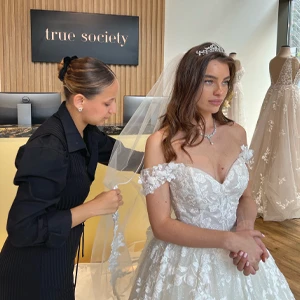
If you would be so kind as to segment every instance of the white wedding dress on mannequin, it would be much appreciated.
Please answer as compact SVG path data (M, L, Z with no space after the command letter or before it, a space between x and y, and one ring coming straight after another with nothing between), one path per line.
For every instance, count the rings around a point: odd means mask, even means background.
M266 220L281 221L287 219L300 218L300 96L299 92L300 70L293 74L292 65L294 58L289 56L285 61L280 72L279 77L275 83L271 77L271 85L264 100L250 147L254 150L254 156L251 164L251 176L253 180L253 194L258 206L258 213Z

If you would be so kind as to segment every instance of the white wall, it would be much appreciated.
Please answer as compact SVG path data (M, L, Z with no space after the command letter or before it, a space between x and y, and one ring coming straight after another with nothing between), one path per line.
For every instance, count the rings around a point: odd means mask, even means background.
M245 101L248 139L249 145L255 128L261 105L270 84L268 64L270 60L276 55L278 0L166 0L165 19L165 46L164 59L166 63L178 53L186 51L193 46L208 41L213 41L222 45L227 52L237 52L237 57L242 63L246 72L242 80L242 83L245 96Z

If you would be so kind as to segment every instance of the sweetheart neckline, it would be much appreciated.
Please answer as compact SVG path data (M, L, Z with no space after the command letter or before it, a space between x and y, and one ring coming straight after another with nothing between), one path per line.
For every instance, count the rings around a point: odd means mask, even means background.
M216 182L220 185L224 185L228 178L230 173L231 172L233 168L236 163L237 162L238 162L241 157L237 157L231 165L227 173L222 182L219 181L210 174L199 168L195 167L194 166L183 163L179 163L173 162L172 163L176 165L182 165L186 167L186 168L190 168L198 171L206 175Z
M252 156L252 152L254 152L247 147L249 146L242 145L241 147L242 151L240 152L238 156L232 163L225 177L224 178L223 182L219 181L210 174L199 168L195 167L191 165L180 162L176 162L172 161L168 163L162 163L152 167L144 169L141 171L141 175L145 170L149 169L153 169L159 168L159 166L167 165L169 166L173 164L174 165L180 165L191 169L196 170L202 173L208 177L210 178L221 186L222 186L226 183L228 178L236 163L241 159L242 159L245 164L246 168L246 164Z

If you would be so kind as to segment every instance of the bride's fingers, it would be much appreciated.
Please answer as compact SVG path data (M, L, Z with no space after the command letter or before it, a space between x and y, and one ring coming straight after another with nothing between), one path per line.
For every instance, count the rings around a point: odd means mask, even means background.
M251 273L251 275L255 275L256 273L256 272L252 266L251 267L249 262L247 262L245 267L243 271L243 273L245 276L249 276Z
M240 257L239 261L237 265L237 269L240 271L243 271L246 266L246 265L248 261L248 254L246 253L242 253L244 252L240 251L239 256Z
M269 257L269 253L266 247L263 242L262 242L260 238L254 238L259 247L261 248L263 252L261 256L262 261L265 262L266 262L266 261Z
M253 237L258 237L263 238L266 236L264 234L257 230L252 230L251 233L252 238Z
M237 266L242 258L244 254L244 253L243 251L239 251L235 257L233 259L233 264Z
M238 254L234 252L230 252L229 257L232 258L236 258Z

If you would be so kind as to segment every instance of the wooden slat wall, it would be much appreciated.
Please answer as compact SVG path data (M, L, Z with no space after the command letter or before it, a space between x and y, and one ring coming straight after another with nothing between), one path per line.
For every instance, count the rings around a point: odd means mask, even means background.
M5 92L61 92L61 83L57 77L57 68L56 64L48 63L32 63L31 58L30 9L38 9L81 12L139 16L140 23L139 42L139 66L110 66L116 74L120 82L120 89L118 99L118 113L107 122L110 124L117 124L122 122L123 108L123 95L145 95L150 89L157 79L163 67L164 18L165 0L62 0L0 0L0 91Z

